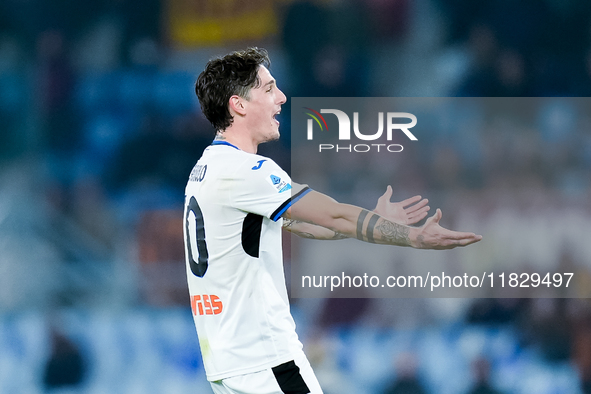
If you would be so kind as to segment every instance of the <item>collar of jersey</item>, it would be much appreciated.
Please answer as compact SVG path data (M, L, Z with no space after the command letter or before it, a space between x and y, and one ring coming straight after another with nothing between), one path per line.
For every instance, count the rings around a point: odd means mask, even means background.
M215 140L211 143L212 147L214 145L227 145L232 147L238 150L240 150L239 148L232 144L226 141Z

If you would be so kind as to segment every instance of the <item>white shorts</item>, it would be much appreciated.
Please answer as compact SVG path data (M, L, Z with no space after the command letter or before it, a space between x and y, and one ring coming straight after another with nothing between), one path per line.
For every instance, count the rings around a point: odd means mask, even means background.
M315 375L306 357L303 354L294 360L266 370L248 374L231 377L210 383L215 394L319 394L323 393Z

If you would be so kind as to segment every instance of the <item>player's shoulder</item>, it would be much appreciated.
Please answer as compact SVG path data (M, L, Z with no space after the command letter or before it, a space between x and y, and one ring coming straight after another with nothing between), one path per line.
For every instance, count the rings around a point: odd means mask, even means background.
M229 161L235 164L238 162L248 167L249 164L253 164L248 169L256 170L262 167L263 163L267 163L268 165L277 166L277 165L272 159L255 153L251 153L244 151L233 145L224 141L215 141L203 151L202 159L214 159L227 162Z
M282 179L289 178L284 170L271 158L254 153L245 152L230 144L217 143L219 144L213 144L206 149L197 164L206 165L210 166L215 165L217 174L224 174L224 177L235 179L253 180L273 176L273 178L278 177Z

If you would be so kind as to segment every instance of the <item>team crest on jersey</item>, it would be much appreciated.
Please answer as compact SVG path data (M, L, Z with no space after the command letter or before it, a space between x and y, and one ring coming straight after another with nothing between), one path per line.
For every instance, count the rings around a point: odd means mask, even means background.
M272 185L277 189L279 193L281 193L291 189L292 187L290 183L278 176L273 174L271 174L268 180L269 180Z

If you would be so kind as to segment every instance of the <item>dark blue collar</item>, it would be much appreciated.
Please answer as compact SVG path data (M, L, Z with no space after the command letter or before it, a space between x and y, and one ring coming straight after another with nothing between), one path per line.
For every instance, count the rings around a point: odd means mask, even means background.
M219 140L215 140L210 144L213 145L227 145L232 147L238 150L240 150L239 148L232 144L226 141Z

